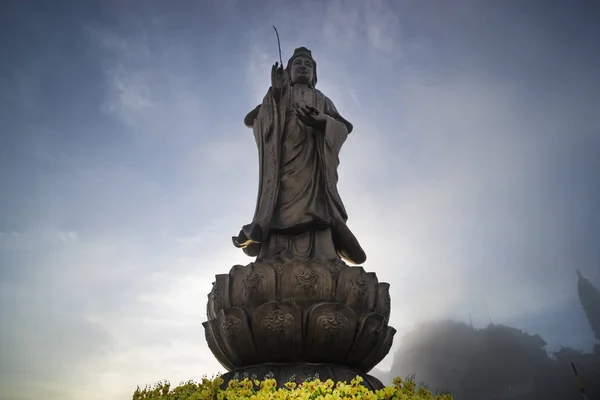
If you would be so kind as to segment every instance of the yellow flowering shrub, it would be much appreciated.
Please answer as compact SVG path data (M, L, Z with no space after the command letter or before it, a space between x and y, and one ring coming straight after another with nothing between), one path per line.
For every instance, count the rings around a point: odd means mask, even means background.
M138 388L133 395L133 400L276 400L286 400L290 399L305 400L333 400L346 399L385 400L389 399L406 400L453 400L452 396L445 394L434 395L423 386L417 387L412 379L404 380L396 378L393 385L380 390L372 391L361 385L362 378L358 376L350 384L339 382L335 384L331 379L323 383L318 379L301 383L289 382L285 384L285 388L277 388L277 383L275 379L266 379L262 381L249 379L237 380L232 380L224 391L220 388L223 382L221 378L212 379L205 378L200 382L189 381L171 390L169 382L159 383L154 386L142 389Z

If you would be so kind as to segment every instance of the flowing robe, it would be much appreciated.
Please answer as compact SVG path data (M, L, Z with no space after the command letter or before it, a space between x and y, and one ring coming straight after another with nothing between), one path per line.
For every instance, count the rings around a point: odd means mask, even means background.
M272 88L268 91L261 104L246 117L245 124L252 127L259 154L259 189L254 217L251 223L243 227L238 237L233 237L234 245L243 248L246 254L263 259L270 259L280 257L298 259L330 258L339 256L353 263L363 263L366 257L358 242L346 225L347 213L337 190L339 155L342 146L353 126L339 114L332 101L315 88L288 87L280 102L276 102ZM294 110L298 103L311 105L328 116L324 129L316 129L304 126L297 117Z

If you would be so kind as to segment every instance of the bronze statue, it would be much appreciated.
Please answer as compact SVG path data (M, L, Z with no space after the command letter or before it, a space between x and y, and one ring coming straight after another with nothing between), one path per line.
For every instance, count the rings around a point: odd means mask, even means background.
M316 63L309 49L302 47L295 50L285 69L276 62L271 71L272 84L262 102L245 117L244 123L253 130L258 149L260 178L256 209L252 222L244 226L237 237L233 237L233 243L251 257L257 257L257 261L267 261L276 259L291 260L329 260L341 258L353 264L363 264L367 256L346 224L347 214L337 189L339 153L343 144L353 128L352 124L341 116L330 99L314 87L317 82Z
M207 321L203 323L207 344L214 355L228 372L222 376L224 385L239 375L274 376L280 387L290 380L301 381L317 373L323 381L348 382L358 375L364 378L363 385L373 389L383 388L382 383L367 373L390 352L396 330L388 325L391 309L389 283L379 282L375 273L365 271L363 267L347 265L342 259L358 265L366 261L365 253L346 224L347 214L337 190L339 152L353 126L339 114L331 100L315 88L317 80L316 64L309 49L302 47L295 50L285 69L276 62L272 69L272 84L261 104L245 117L245 124L253 129L259 153L260 178L257 203L254 218L233 240L234 245L256 260L245 266L235 264L227 274L217 274L207 302Z

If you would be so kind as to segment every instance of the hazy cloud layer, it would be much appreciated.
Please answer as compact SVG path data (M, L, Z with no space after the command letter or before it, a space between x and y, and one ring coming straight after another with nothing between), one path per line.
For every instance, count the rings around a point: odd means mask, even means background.
M380 373L381 378L391 385L393 377L399 376L403 377L414 376L417 382L426 382L432 391L446 390L457 398L468 400L521 398L535 400L553 398L576 398L581 395L572 371L571 362L575 363L588 398L597 398L600 394L600 385L598 381L600 352L582 354L576 350L568 348L549 354L544 346L546 342L538 335L530 335L518 329L497 324L491 324L484 328L474 329L467 323L454 321L441 320L417 325L402 338L389 373ZM597 313L600 303L593 307Z
M136 386L167 378L175 383L221 370L204 343L205 301L215 275L250 260L230 245L230 237L251 218L256 197L258 167L254 139L241 120L261 100L269 85L270 66L279 58L272 24L280 29L284 63L296 46L311 47L318 63L319 86L356 127L342 153L339 188L350 215L349 223L369 255L365 267L392 285L392 324L403 334L421 321L450 317L484 327L489 319L541 335L553 349L561 345L590 350L594 341L576 299L575 270L580 268L593 282L600 283L600 181L596 176L600 168L600 56L596 50L600 32L597 7L569 2L510 1L338 1L187 2L174 6L161 2L118 2L6 3L0 45L4 55L0 64L0 269L0 382L2 399L30 399L44 393L48 399L115 399L129 396ZM391 366L391 356L378 368Z

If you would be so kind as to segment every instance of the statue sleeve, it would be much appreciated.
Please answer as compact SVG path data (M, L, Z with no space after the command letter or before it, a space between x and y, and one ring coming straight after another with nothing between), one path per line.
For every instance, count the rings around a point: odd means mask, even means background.
M259 243L265 239L269 231L270 222L275 204L277 189L278 191L279 155L280 122L276 115L276 106L270 88L260 106L255 108L256 114L249 118L256 142L259 158L259 177L257 198L255 212L252 223L244 226L238 237L233 239L237 247L248 247L250 242ZM257 251L255 246L251 249L247 249L253 254Z
M332 150L337 155L346 139L348 134L352 131L353 125L341 116L330 99L325 96L324 103L324 112L331 118L328 122L325 131L325 141L330 150Z
M272 97L271 89L270 88L265 96L261 105L257 106L256 110L256 114L254 117L252 126L257 144L258 145L260 141L265 139L260 137L262 135L269 135L273 128L274 108Z
M270 88L267 93L263 99L262 103L258 105L244 117L244 124L249 128L254 129L256 124L259 130L266 131L270 131L273 127L273 119L274 105L272 93Z
M347 120L340 115L336 108L334 104L328 97L324 96L324 111L325 113L344 125L347 129L347 133L350 134L353 129L353 125Z

